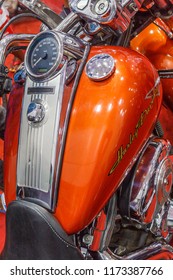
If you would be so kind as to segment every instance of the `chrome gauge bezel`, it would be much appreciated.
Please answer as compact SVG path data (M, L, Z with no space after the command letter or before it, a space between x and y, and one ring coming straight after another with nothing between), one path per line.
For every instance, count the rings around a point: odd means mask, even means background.
M53 31L44 31L35 36L33 40L30 43L27 50L25 57L25 63L26 71L29 77L33 80L44 80L51 77L55 75L56 71L60 66L63 60L63 42L62 38L58 34ZM31 57L32 59L32 54L35 48L39 43L42 40L46 38L49 38L50 36L53 37L56 42L58 50L58 54L56 60L51 68L45 73L38 74L34 73L32 68L32 64Z

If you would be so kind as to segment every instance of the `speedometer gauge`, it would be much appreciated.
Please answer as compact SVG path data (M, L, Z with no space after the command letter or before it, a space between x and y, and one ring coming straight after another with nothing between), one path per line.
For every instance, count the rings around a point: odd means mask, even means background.
M61 39L60 36L52 31L46 31L36 36L31 42L28 48L25 61L26 69L29 75L30 76L35 79L41 79L43 80L53 75L61 63L63 56L63 44Z

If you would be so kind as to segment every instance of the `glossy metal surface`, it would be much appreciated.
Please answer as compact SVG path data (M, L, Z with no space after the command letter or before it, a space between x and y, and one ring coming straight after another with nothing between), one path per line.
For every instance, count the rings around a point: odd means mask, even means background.
M80 65L85 62L85 50L86 46L77 40L71 37L55 34L51 31L42 33L32 41L28 49L28 53L25 60L26 69L30 74L25 83L25 92L23 102L21 118L19 143L17 171L17 196L31 199L36 203L40 204L52 211L54 211L57 199L59 176L62 163L63 148L65 140L63 138L66 133L66 124L71 106L73 95L72 85L74 84L74 79L69 89L66 88L67 70L68 60L64 58L64 63L61 63L61 67L55 68L46 73L46 79L39 81L35 78L35 74L30 70L32 62L33 50L35 54L35 50L32 45L37 46L42 39L48 35L52 34L61 39L61 45L57 51L61 59L68 49L68 59L76 56L79 67L79 75L80 73ZM44 50L49 59L49 44L43 44ZM35 63L39 60L43 56L38 56Z
M149 59L158 70L165 69L170 70L168 69L173 69L173 53L172 49L173 43L170 38L170 34L173 30L173 19L170 19L164 22L158 18L156 22L161 28L154 24L149 25L149 26L131 41L131 45L132 49L138 51L148 57ZM164 102L168 108L170 108L173 112L173 79L162 79L163 90L163 94Z
M58 68L62 62L63 56L63 44L62 37L59 36L59 34L52 31L46 31L42 33L37 35L31 42L28 47L28 50L25 57L25 64L26 70L29 76L33 79L37 81L46 79L53 75L55 75ZM56 54L53 56L54 52Z
M172 260L173 258L173 249L172 247L168 245L164 245L160 243L154 243L140 250L134 252L130 254L123 256L123 258L120 257L112 253L109 249L105 251L101 252L99 252L96 254L96 258L95 259L93 254L93 259L106 260L150 260Z
M35 35L29 34L10 34L6 36L0 41L0 64L4 64L8 49L12 46L14 46L18 44L18 43L22 44L24 43L28 43L32 40Z
M168 141L161 139L157 138L150 141L147 145L145 149L142 153L136 165L134 173L131 177L130 182L126 182L124 188L128 185L129 191L126 198L124 196L124 189L122 189L122 193L123 197L120 201L120 208L123 206L123 211L122 215L127 217L131 221L140 223L143 227L147 226L154 234L159 235L157 234L163 235L164 239L168 237L167 217L168 216L169 204L168 202L173 182L173 169L172 162L169 155L171 147L170 143ZM129 205L125 208L123 205L123 201L129 201Z
M66 19L62 21L56 28L56 30L62 32L66 32L70 30L72 26L72 23L74 26L76 22L77 23L79 20L79 19L78 15L72 12L65 18Z
M40 103L39 100L34 101L36 102L31 102L28 107L27 114L27 116L28 122L32 124L33 123L38 123L42 122L45 116L45 108L43 104L42 105L42 100Z
M133 253L127 256L125 259L132 260L168 260L172 260L173 258L173 249L172 247L168 245L164 245L160 243L153 243L155 244L151 244L151 245L144 248L143 249Z
M8 205L11 201L16 199L16 181L17 159L19 134L20 118L21 111L22 101L24 90L23 85L14 84L13 89L10 95L8 103L8 110L6 123L5 140L5 144L4 177L4 183L6 202ZM13 45L13 39L17 44L22 42L24 37L24 44L31 41L31 40L35 35L26 34L26 40L25 38L25 34L15 34L12 36L8 36L4 37L1 41L2 46L1 47L1 62L2 64L6 55L7 48L6 47L8 43L10 47ZM31 33L39 32L39 27L37 22L24 24L20 23L13 26L15 33L25 33L27 30L27 33ZM51 7L53 5L55 11L61 11L60 7L63 3L59 0L58 3L53 4L53 3L47 0L42 2L50 2L48 3Z
M49 8L48 6L41 1L37 0L19 0L19 5L23 6L28 9L32 12L37 15L52 28L55 28L62 20L60 16Z
M76 1L72 1L70 0L69 3L69 4L71 8L74 12L79 14L85 17L90 17L92 20L97 21L101 23L107 23L113 20L116 14L116 12L117 6L115 1L113 0L89 0L84 2L80 0Z
M101 252L105 250L105 248L108 248L115 226L115 220L117 213L117 196L115 193L112 198L109 201L104 210L102 210L99 214L97 218L94 222L93 231L93 238L92 243L89 248L92 251L99 251Z
M67 232L70 233L78 232L89 224L102 208L110 197L118 187L134 157L136 157L139 152L152 131L159 111L162 99L162 92L160 87L157 73L149 61L135 52L119 47L93 47L89 56L88 60L95 55L101 53L107 53L114 57L116 65L116 72L108 79L99 83L90 80L83 71L76 94L70 120L66 144L59 190L57 209L55 215Z
M101 24L106 24L110 25L113 29L117 29L117 27L119 31L123 32L128 28L132 18L140 8L142 4L145 1L141 0L118 1L108 0L110 1L104 0L90 0L86 1L70 0L69 4L74 13L78 14L80 17L89 19L91 21L95 21Z
M25 84L25 91L22 108L20 130L18 154L17 177L17 192L18 196L36 199L41 203L45 203L45 207L52 208L54 192L55 188L53 182L56 171L56 165L55 161L56 157L56 148L60 132L60 121L62 106L64 104L63 99L66 66L64 66L57 77L43 83L35 82L28 78ZM31 104L42 104L48 110L45 110L45 117L40 122L36 121L28 120L28 109ZM38 115L34 117L38 119Z
M58 185L62 161L62 159L66 133L71 109L78 82L85 65L89 47L78 40L69 36L63 35L64 53L68 53L69 61L73 58L77 62L78 71L74 70L73 76L70 69L70 77L67 63L67 73L65 69L57 73L57 77L51 78L44 83L38 83L31 80L27 79L25 90L25 96L23 102L23 116L21 119L20 132L24 131L19 151L18 150L18 140L20 117L22 92L19 97L20 102L17 104L15 98L16 90L10 96L7 120L8 127L6 131L5 164L5 191L8 204L16 198L16 186L17 182L16 173L17 152L18 154L18 177L18 195L22 197L36 198L38 203L43 204L52 201L45 207L54 208L57 200ZM29 105L32 101L41 103L45 109L45 118L39 123L31 123L27 118L27 110ZM47 134L45 128L46 122L51 119L57 118L60 113L60 118L54 126L54 136L50 138L52 124L49 126ZM61 102L56 105L57 93L60 85L60 93L58 99L62 98ZM54 143L45 145L42 151L43 143L50 140ZM48 157L52 152L52 161L48 165ZM40 172L46 164L45 172ZM38 180L45 183L37 184ZM48 193L51 188L52 196ZM46 178L52 178L49 180L43 180ZM67 81L68 85L64 85ZM23 159L27 156L27 160ZM29 133L27 133L27 128Z
M113 57L107 54L100 54L95 56L89 60L86 66L86 73L88 77L92 80L96 81L100 81L104 80L108 78L114 73L115 69L115 62Z
M168 212L167 223L170 231L173 232L173 200L171 200L170 203L169 211Z
M17 158L18 142L18 138L20 119L21 106L23 93L23 86L16 86L12 92L11 91L10 97L8 102L8 106L6 122L5 139L4 144L5 142L4 153L4 189L6 201L7 204L16 198L16 168ZM0 63L3 64L5 60L9 47L15 46L20 43L23 44L29 43L33 39L34 35L28 34L15 34L11 35L6 35L0 42Z

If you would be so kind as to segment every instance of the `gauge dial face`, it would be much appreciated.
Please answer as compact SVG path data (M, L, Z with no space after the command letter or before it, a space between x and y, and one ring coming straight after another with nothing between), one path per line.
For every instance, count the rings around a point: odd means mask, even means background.
M28 49L28 52L26 58L26 68L30 76L34 77L35 78L43 78L47 77L53 73L56 70L60 63L62 58L62 46L59 37L55 36L53 33L49 32L44 32L35 38L31 43Z
M44 38L46 39L42 39L35 47L32 53L31 58L31 62L32 70L33 70L35 74L39 74L44 73L49 71L55 63L57 59L58 55L58 52L55 39L53 38Z

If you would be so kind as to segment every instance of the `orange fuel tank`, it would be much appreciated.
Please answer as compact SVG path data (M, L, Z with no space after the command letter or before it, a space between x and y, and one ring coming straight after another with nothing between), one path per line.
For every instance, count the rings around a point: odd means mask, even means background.
M115 64L115 72L107 80L96 82L89 79L84 70L79 83L74 102L71 115L66 142L56 211L55 216L60 222L66 232L70 234L75 233L86 227L99 212L111 196L117 189L120 183L126 175L130 167L152 133L156 120L158 116L162 100L162 90L157 72L147 58L134 51L120 47L108 47L92 47L90 53L88 60L97 54L104 53L109 54L114 58Z

